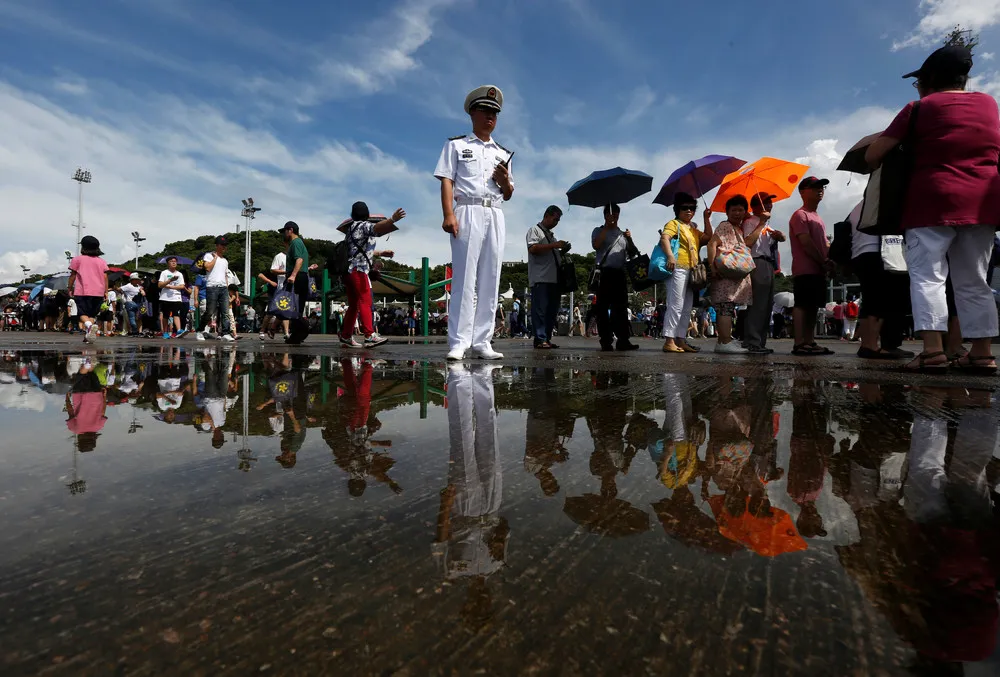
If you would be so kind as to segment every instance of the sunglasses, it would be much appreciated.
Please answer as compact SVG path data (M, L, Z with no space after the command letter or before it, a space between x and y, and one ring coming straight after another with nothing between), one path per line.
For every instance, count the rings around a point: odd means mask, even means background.
M697 205L683 205L678 207L679 212L680 211L696 211L697 207Z

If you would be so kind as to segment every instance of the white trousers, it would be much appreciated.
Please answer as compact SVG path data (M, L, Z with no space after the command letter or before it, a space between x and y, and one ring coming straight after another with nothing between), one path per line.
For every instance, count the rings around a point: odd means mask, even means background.
M454 209L459 228L459 236L451 238L452 256L452 295L448 321L448 351L489 348L494 331L503 251L505 246L505 222L503 212L496 208L486 208L475 205L459 205Z
M842 335L848 338L853 338L856 330L857 324L857 319L846 319L845 317L843 330Z
M663 324L663 338L686 338L688 330L694 295L688 283L690 270L677 267L665 283L665 304Z
M906 259L910 277L910 289L915 331L947 331L948 313L945 290L947 277L950 273L955 295L955 302L963 335L970 339L994 337L999 333L997 311L992 292L986 281L986 273L992 249L994 226L964 226L958 227L934 226L907 230L905 237Z

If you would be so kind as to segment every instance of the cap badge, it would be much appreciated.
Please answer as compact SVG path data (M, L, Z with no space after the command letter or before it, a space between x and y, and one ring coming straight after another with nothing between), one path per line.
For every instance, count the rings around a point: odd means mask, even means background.
M490 87L487 92L486 95L487 97L495 100L497 96L496 88L494 87Z

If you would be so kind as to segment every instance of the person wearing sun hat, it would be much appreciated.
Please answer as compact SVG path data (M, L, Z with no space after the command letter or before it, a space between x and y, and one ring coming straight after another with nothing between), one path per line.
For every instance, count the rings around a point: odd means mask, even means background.
M108 289L107 273L109 268L107 264L101 257L103 253L98 238L87 235L80 240L81 254L72 259L69 266L71 273L67 286L67 293L76 300L81 327L84 332L83 343L92 343L96 334L94 322L101 312L100 308Z
M469 348L481 359L499 359L504 357L491 346L499 294L500 271L506 236L503 203L511 199L514 189L510 163L513 154L491 138L503 103L503 92L495 85L483 85L471 91L465 99L464 108L472 122L472 132L451 138L445 144L433 175L440 180L444 231L451 235L453 295L448 318L448 360L462 360Z
M907 104L883 133L866 151L866 160L874 169L904 138L909 143L911 168L900 226L904 233L915 332L921 332L923 352L905 368L912 371L945 371L950 363L942 342L949 322L946 285L950 276L961 333L973 343L970 352L951 363L963 371L993 374L998 369L991 351L991 341L1000 331L993 293L986 279L996 227L1000 226L1000 176L996 170L1000 156L1000 113L995 99L989 94L965 91L973 61L969 47L951 43L931 54L919 69L902 76L912 79L921 99Z

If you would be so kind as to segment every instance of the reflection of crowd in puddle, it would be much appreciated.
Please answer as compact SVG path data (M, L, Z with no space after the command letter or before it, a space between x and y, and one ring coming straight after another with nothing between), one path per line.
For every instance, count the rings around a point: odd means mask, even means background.
M492 365L451 366L447 373L449 455L447 485L442 489L432 551L446 580L465 580L463 615L473 628L486 624L493 614L491 577L505 568L511 531L502 509L503 490L494 381L525 392L525 440L523 468L544 498L562 497L562 513L586 532L613 539L651 532L651 515L619 488L625 475L653 478L659 498L650 506L665 534L682 546L710 554L786 557L824 544L904 640L918 649L917 665L928 675L958 661L983 661L995 651L998 625L997 578L1000 572L997 436L998 414L990 393L965 389L694 376L668 373L649 379L612 372L585 373L538 369L513 375ZM93 452L106 425L108 408L124 402L155 409L157 419L210 434L212 447L222 447L228 411L239 401L242 369L233 351L206 351L195 360L190 352L165 347L155 361L93 353L57 360L38 354L27 368L2 373L62 396L77 451ZM377 364L351 357L333 363L331 406L317 405L319 382L308 357L263 355L254 417L279 444L278 465L294 469L309 427L319 427L337 468L345 473L348 496L361 498L372 485L404 493L390 473L396 462L379 416ZM587 459L591 488L566 493L559 477L569 471L576 419L584 418L593 446ZM569 379L580 384L572 396L565 391Z

